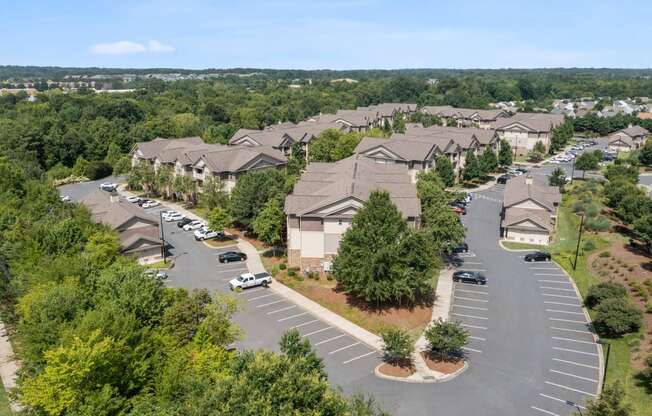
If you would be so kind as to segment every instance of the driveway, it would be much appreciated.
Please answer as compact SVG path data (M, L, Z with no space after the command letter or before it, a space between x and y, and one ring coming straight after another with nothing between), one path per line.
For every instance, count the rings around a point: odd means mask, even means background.
M452 318L461 321L473 336L466 351L470 360L470 368L457 378L442 384L409 384L380 379L373 375L373 369L380 361L380 353L360 341L336 329L269 289L255 288L233 295L242 301L242 309L234 319L246 332L238 347L245 348L278 350L278 341L285 330L295 328L310 341L324 361L331 383L347 393L361 392L373 395L382 407L393 415L428 415L437 414L449 416L484 415L568 415L577 409L568 403L581 405L598 390L598 353L572 285L553 263L524 263L523 254L504 251L497 244L500 206L502 191L499 187L478 193L463 220L468 228L468 242L472 253L461 258L461 268L482 270L488 278L487 286L455 284ZM170 271L169 285L191 289L200 287L229 294L226 281L245 271L245 265L240 263L220 264L216 256L229 248L212 249L194 240L191 232L180 231L173 222L162 225L176 266ZM96 189L100 182L63 186L61 192L76 200ZM162 206L145 211L157 219Z

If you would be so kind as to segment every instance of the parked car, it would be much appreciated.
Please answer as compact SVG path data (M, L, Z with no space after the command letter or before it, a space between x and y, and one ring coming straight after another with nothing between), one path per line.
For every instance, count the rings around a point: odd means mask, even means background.
M452 247L451 251L453 254L457 254L464 253L468 252L469 250L468 244L464 242L465 243L461 243L456 246Z
M154 269L148 269L146 270L145 270L144 274L149 277L156 277L159 279L164 280L168 278L168 275L166 271Z
M191 223L193 220L189 218L183 218L177 222L177 226L178 228L182 228L186 225Z
M466 215L466 209L462 207L454 206L452 207L451 207L453 211L454 212L459 215Z
M450 206L455 207L466 208L467 204L465 201L461 200L454 200L449 203Z
M71 201L71 197L67 195L61 195L60 198L61 201L64 202L69 202Z
M481 272L473 271L465 271L462 270L454 272L453 277L454 282L472 283L475 284L484 285L488 282L486 278Z
M183 214L179 213L177 213L168 216L164 218L166 222L170 222L183 220L185 218Z
M109 192L110 192L114 191L117 187L117 184L108 182L105 182L99 185L99 189Z
M200 241L208 239L216 238L220 233L217 232L210 229L209 228L205 226L198 229L194 232L194 236L195 240Z
M472 201L472 195L469 193L467 193L462 200L468 204L469 203Z
M511 176L509 175L501 175L501 176L497 178L497 183L500 184L506 184L509 179L511 179Z
M520 174L523 174L528 173L529 170L525 168L516 168L515 170L516 172L520 172Z
M151 200L149 200L143 204L142 207L143 208L148 209L146 208L151 208L155 207L160 206L160 203L157 201Z
M220 254L219 253L218 260L221 263L228 263L234 261L243 261L247 259L246 253L232 251L228 251Z
M142 199L136 196L130 196L126 198L127 201L131 203L137 203Z
M527 254L524 258L526 262L543 261L550 261L552 256L548 253L538 251L536 252Z
M189 223L183 226L183 230L185 231L196 230L204 226L205 224L201 221L197 220L194 220Z
M238 288L245 289L250 287L261 286L266 286L272 282L271 276L266 272L264 273L258 273L254 274L250 273L246 273L242 274L236 278L229 281L229 286L232 291Z
M167 220L168 217L173 215L180 214L176 211L172 210L167 210L169 211L165 211L161 214L163 219L166 220Z

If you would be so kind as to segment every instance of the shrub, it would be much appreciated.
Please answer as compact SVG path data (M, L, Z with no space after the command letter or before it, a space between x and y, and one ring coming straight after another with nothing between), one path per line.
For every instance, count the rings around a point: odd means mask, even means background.
M295 277L297 276L297 272L293 268L289 268L291 269L288 269L287 275L291 277Z
M622 298L626 296L627 292L626 288L622 284L609 282L607 283L600 283L590 287L584 301L586 306L590 308L594 308L607 299Z
M459 322L451 321L443 321L440 317L439 321L433 324L426 329L424 335L431 349L440 353L442 358L447 355L456 354L468 343L469 332L463 328Z
M596 247L594 242L592 241L594 240L588 240L584 243L583 248L586 251L591 251L595 249Z
M383 352L386 361L393 363L397 363L409 361L414 348L412 340L410 336L406 331L397 328L393 328L384 331L380 334L383 341Z
M270 275L271 274L274 278L279 272L279 267L276 265L274 265L271 269Z
M599 257L603 258L607 258L611 256L611 253L608 251L604 251L599 254Z
M648 301L646 304L646 313L652 314L652 302Z
M628 333L636 332L640 329L642 321L642 312L628 301L624 298L613 298L602 301L597 307L594 323L595 327L599 334L613 338L622 336Z
M585 222L585 226L587 230L596 231L605 231L609 228L610 224L608 219L600 214L596 216L587 218Z
M587 217L594 217L598 214L600 210L598 205L594 203L585 204L584 211Z
M54 180L58 180L66 178L73 174L73 169L65 166L59 163L48 170L47 175L48 179Z
M310 279L318 280L319 278L319 273L315 271L310 271L306 273L306 277Z
M286 270L287 266L288 265L284 262L279 264L279 269L282 270Z
M104 161L90 161L85 167L84 171L84 175L91 180L95 180L103 178L108 176L112 174L113 169L111 165Z

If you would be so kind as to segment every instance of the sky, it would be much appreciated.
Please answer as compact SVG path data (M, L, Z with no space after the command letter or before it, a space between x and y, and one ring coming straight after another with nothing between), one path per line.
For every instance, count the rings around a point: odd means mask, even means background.
M536 0L506 1L324 0L211 1L205 0L92 0L0 0L0 65L20 65L143 68L157 67L199 69L212 68L345 69L608 67L629 68L652 68L652 0L591 1L579 0Z

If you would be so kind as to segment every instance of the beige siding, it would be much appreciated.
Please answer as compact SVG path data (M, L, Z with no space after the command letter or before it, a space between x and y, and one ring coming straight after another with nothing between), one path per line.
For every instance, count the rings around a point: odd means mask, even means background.
M323 232L324 228L323 224L322 219L318 218L301 218L300 223L300 227L302 231L316 231Z

